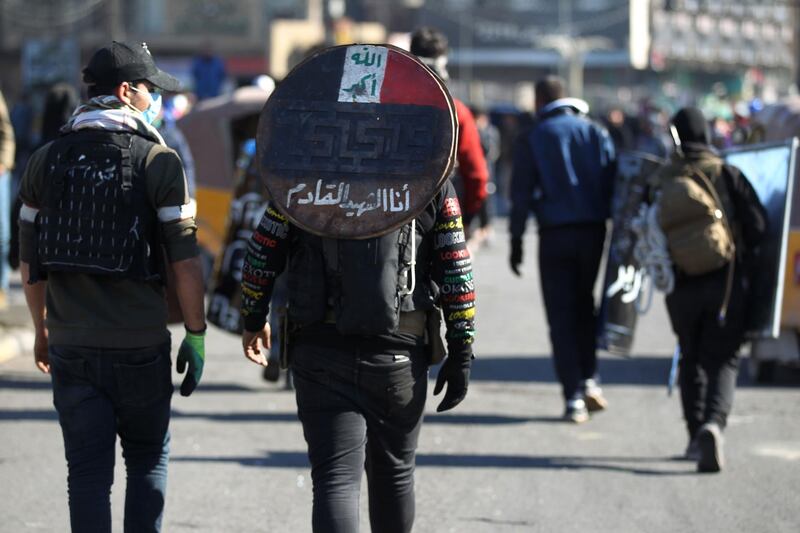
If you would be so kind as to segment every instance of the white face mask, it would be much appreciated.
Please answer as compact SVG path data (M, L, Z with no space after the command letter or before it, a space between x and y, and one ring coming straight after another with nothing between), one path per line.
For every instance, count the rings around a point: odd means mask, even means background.
M161 110L162 104L162 99L160 94L152 92L148 92L150 99L150 104L146 110L142 111L143 116L145 121L151 124L154 122ZM137 88L131 84L130 87L134 92L142 93L146 92Z

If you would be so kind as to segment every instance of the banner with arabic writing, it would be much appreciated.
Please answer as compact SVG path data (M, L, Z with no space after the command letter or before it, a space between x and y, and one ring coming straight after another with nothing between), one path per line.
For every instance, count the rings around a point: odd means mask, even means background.
M258 160L261 177L277 208L296 225L318 235L339 238L366 238L384 234L408 222L426 206L452 170L456 143L456 119L452 99L440 79L412 55L389 45L350 45L329 48L314 55L296 67L276 89L262 111L258 135Z

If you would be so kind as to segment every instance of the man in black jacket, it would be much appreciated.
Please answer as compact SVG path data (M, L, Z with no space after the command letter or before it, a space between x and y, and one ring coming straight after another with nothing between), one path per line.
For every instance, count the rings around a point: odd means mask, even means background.
M698 471L717 472L723 467L722 432L731 409L738 368L738 349L744 339L749 277L753 257L766 231L766 213L753 188L739 169L723 162L711 146L706 120L699 108L683 108L672 118L677 148L672 160L660 170L656 177L656 188L667 181L691 172L687 167L698 169L709 179L723 200L723 209L733 232L736 250L733 267L733 280L728 297L727 313L721 317L728 281L729 265L702 275L689 275L676 266L675 288L667 297L666 302L673 329L678 338L681 350L680 373L681 398L690 441L686 452L687 458L698 460ZM670 209L663 202L660 209Z

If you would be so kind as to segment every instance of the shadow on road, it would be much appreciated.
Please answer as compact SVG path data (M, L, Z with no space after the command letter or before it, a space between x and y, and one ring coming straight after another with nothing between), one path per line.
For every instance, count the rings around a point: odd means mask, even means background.
M529 423L564 423L560 417L525 417L485 414L431 414L425 416L424 422L427 426L431 424L454 425L507 425ZM274 412L229 413L215 412L184 412L173 410L172 419L203 419L221 422L299 422L296 413Z
M173 420L190 419L201 419L215 422L232 423L273 423L277 422L292 423L299 422L296 412L249 412L245 413L217 412L186 412L174 409L171 416ZM529 423L562 423L560 417L523 417L487 414L432 414L425 417L425 424L462 425L505 425ZM0 409L0 421L56 421L59 417L54 409Z
M598 470L648 476L673 476L696 475L693 463L679 460L675 457L556 456L486 455L470 454L418 454L416 462L418 467L492 468L563 470ZM170 462L201 463L234 463L244 466L272 468L310 468L306 452L277 451L265 453L263 457L219 456L180 456L171 458Z
M551 355L530 355L489 356L484 358L477 358L474 362L471 374L471 381L486 381L528 383L557 383ZM672 359L666 356L636 355L629 358L605 356L599 358L598 365L602 385L633 385L666 387ZM740 370L737 381L737 387L760 388L796 388L800 383L800 370L789 368L782 368L772 383L758 383L748 375L745 358L740 362Z
M20 378L12 376L0 376L0 390L51 390L52 388L51 382L49 378L43 379L38 379Z
M552 383L557 382L550 355L531 355L493 356L475 359L471 374L471 381L531 382ZM621 358L601 357L598 364L602 383L606 385L628 385L665 386L670 367L670 359L663 356L648 356L644 355L625 359Z
M37 410L31 409L22 409L16 410L8 409L0 410L0 421L57 421L58 417L57 412L53 409L41 409Z
M49 377L37 379L32 379L28 377L19 377L12 375L0 375L0 390L51 390L52 386ZM274 389L251 387L235 383L211 382L210 383L202 382L197 392L208 393L250 393L269 392ZM283 393L283 388L278 391Z

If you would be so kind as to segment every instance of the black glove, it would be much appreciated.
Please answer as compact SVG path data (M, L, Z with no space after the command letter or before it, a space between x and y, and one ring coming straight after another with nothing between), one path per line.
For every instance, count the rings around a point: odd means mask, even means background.
M450 351L448 356L443 363L438 373L433 395L438 395L442 390L446 382L447 384L447 390L436 411L441 412L451 409L459 404L466 396L468 387L472 357L471 349L467 347L468 348L457 351Z
M511 269L516 276L521 276L520 267L522 263L523 259L522 238L511 238L511 252L509 261Z

